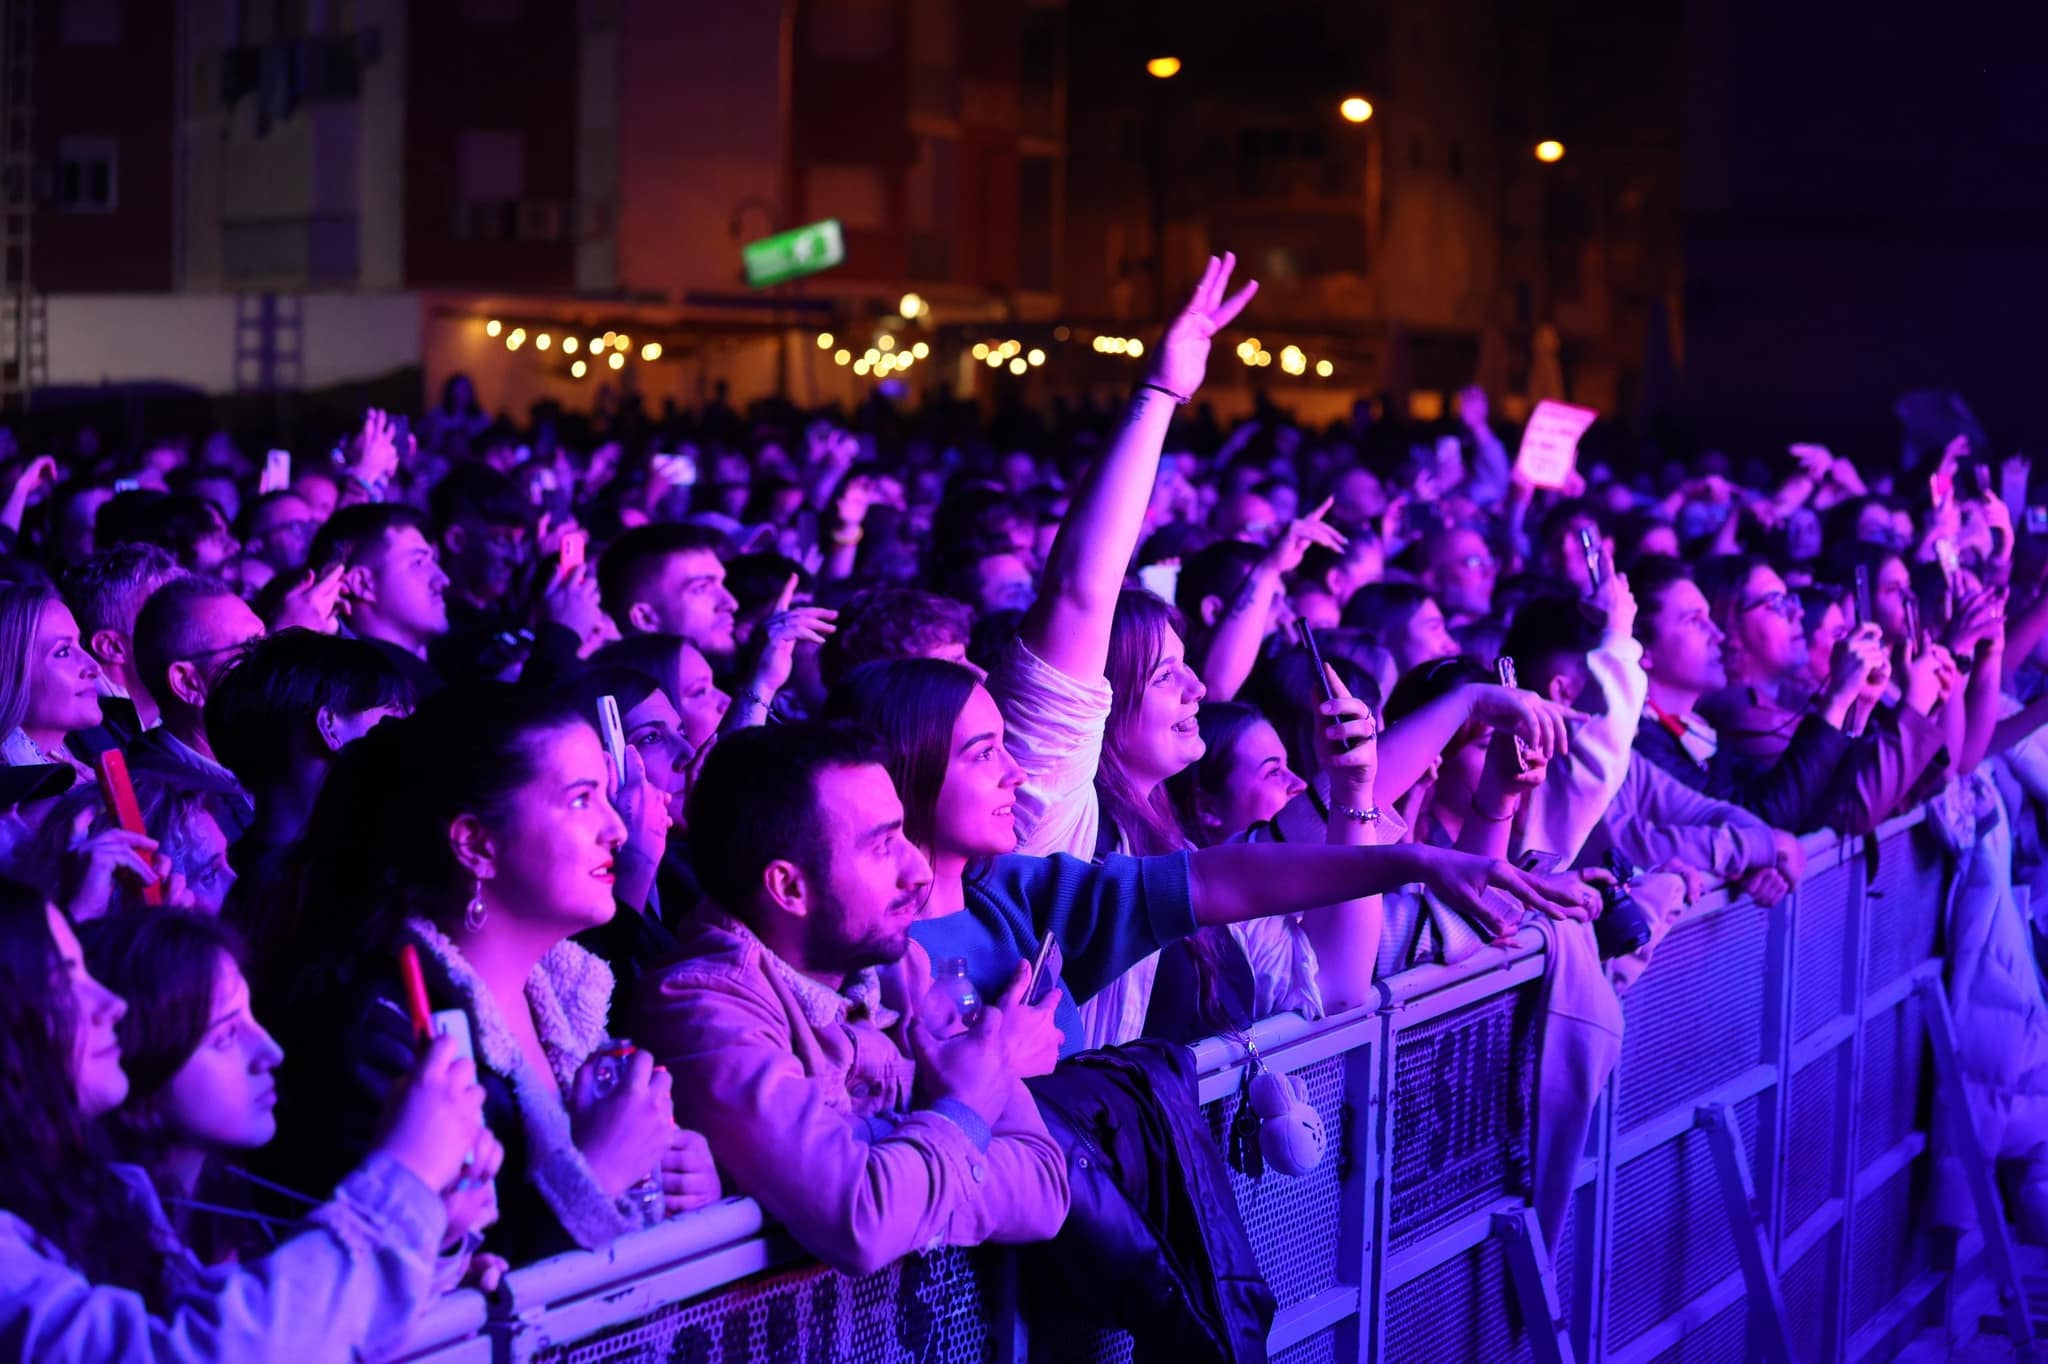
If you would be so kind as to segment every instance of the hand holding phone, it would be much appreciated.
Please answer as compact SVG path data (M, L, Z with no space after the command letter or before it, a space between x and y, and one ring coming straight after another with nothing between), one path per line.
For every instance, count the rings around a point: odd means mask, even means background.
M579 528L566 531L562 535L559 548L559 564L562 571L566 573L582 567L586 561L588 532Z
M1518 680L1513 660L1504 655L1497 659L1497 674L1500 685L1511 690L1519 690ZM1530 765L1527 743L1518 733L1512 736L1519 770L1527 771Z
M264 494L285 490L290 487L292 476L292 457L289 451L281 449L273 449L267 452L265 466L259 480L259 493Z
M1046 931L1032 961L1030 978L1025 997L1027 1004L1036 1005L1041 1002L1059 977L1062 957L1052 931Z
M1582 525L1578 532L1587 574L1589 592L1597 593L1605 580L1606 572L1603 543L1596 528Z
M1855 614L1853 625L1874 623L1870 578L1867 566L1857 565L1854 571L1853 607Z
M1326 704L1338 700L1335 689L1331 684L1329 674L1315 638L1313 628L1304 620L1297 620L1298 640L1308 656L1310 667ZM1353 739L1347 739L1342 742L1340 751L1348 751L1360 741Z

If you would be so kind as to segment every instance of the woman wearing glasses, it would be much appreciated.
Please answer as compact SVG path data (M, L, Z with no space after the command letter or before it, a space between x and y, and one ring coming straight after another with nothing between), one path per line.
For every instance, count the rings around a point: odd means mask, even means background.
M1810 669L1802 602L1768 561L1752 554L1710 558L1699 567L1698 580L1713 625L1721 634L1726 685L1701 697L1697 710L1714 729L1741 786L1782 762L1802 727L1814 718L1847 740L1822 797L1795 832L1828 825L1846 833L1868 830L1898 809L1942 744L1943 732L1933 716L1942 699L1935 658L1929 656L1924 666L1910 665L1895 707L1883 705L1893 675L1884 633L1876 622L1853 623L1833 649L1826 673L1816 679Z

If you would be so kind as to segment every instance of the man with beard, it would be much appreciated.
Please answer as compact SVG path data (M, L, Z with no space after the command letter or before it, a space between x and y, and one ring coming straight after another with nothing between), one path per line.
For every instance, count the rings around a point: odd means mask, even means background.
M528 553L530 508L507 476L484 464L463 464L450 471L432 491L430 507L441 567L448 577L447 602L448 630L431 647L431 662L449 680L495 676L513 660L500 638L530 625L524 601L514 601L514 589Z
M1024 1242L1051 1238L1064 1220L1070 1198L1064 1159L1021 1079L1050 1069L1059 1047L1051 997L1033 1007L1022 1002L1028 971L965 1028L927 1005L930 965L908 935L932 877L926 857L904 837L902 805L872 739L854 729L794 723L736 731L714 749L688 801L696 868L707 895L673 965L643 979L634 1032L674 1074L680 1114L706 1134L721 1168L808 1250L844 1273L864 1274L936 1243Z

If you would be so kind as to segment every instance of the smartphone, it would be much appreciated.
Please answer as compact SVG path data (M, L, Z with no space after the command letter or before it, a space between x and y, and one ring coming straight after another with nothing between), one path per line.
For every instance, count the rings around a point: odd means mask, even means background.
M148 836L123 753L118 749L108 749L99 756L97 773L102 795L121 828L133 834ZM141 893L145 904L159 907L163 902L161 886L153 881L141 884Z
M1514 662L1510 657L1503 655L1497 659L1496 670L1500 685L1511 690L1520 690ZM1519 735L1512 736L1518 765L1524 771L1528 770L1529 760L1526 741Z
M1603 542L1599 533L1595 527L1582 526L1578 531L1587 572L1589 590L1597 592L1602 585L1606 576Z
M598 701L600 734L607 754L612 762L618 780L622 785L626 778L625 738L618 704L614 696L607 694L599 697Z
M115 493L131 492L140 490L141 484L138 478L117 478L113 485Z
M1516 862L1521 870L1535 874L1550 874L1558 870L1561 857L1557 852L1530 849L1524 851Z
M1874 621L1871 587L1868 566L1858 565L1854 571L1854 590L1853 603L1855 614L1853 625L1860 626Z
M1973 479L1980 499L1987 501L1992 500L1993 495L1989 469L1984 464L1977 464L1972 466Z
M433 1011L429 1016L430 1036L443 1036L451 1038L456 1042L458 1053L465 1059L475 1061L472 1032L468 1015L461 1008Z
M1325 662L1321 654L1312 629L1307 622L1298 620L1297 625L1299 641L1302 648L1306 651L1317 686L1325 702L1338 700L1337 694L1331 683ZM1344 739L1339 751L1348 751L1359 743L1359 739Z
M698 468L694 455L687 453L659 453L652 456L652 466L657 475L671 485L683 487L694 486L698 480Z
M1028 1004L1036 1005L1041 1002L1057 975L1057 968L1052 964L1057 960L1058 952L1053 933L1048 930L1044 935L1032 961L1031 972L1025 999Z
M581 529L564 532L559 549L559 564L564 571L582 567L586 560L588 531Z
M1168 603L1174 603L1180 569L1177 561L1164 561L1143 566L1137 572L1141 586Z
M1909 589L1905 594L1902 603L1906 637L1912 653L1917 656L1925 652L1925 637L1920 614L1920 606L1917 593Z
M291 486L292 470L292 457L289 451L281 449L273 449L267 452L265 465L259 484L259 494L287 490Z
M2048 534L2048 506L2033 505L2026 508L2024 515L2024 525L2027 533L2037 535Z

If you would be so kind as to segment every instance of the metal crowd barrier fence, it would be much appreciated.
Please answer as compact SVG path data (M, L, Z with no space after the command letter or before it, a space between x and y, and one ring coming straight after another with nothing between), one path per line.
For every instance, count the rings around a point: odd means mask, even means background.
M1805 880L1774 908L1720 893L1685 914L1624 998L1626 1037L1578 1173L1576 1193L1554 1257L1546 1257L1527 1196L1541 938L1534 931L1455 967L1423 967L1381 982L1378 1003L1312 1025L1291 1014L1260 1022L1251 1037L1268 1067L1303 1074L1332 1139L1320 1167L1301 1177L1235 1178L1237 1202L1281 1309L1268 1340L1276 1362L1888 1360L1929 1328L1969 1333L1958 1290L1981 1269L2014 1288L2003 1231L1968 1239L1947 1269L1926 1224L1937 1067L1947 1013L1936 938L1948 875L1942 848L1915 812L1866 839L1810 838ZM1015 1309L1012 1264L996 1249L915 1256L859 1279L811 1263L745 1199L734 1199L596 1253L567 1255L512 1272L493 1301L458 1293L412 1335L406 1360L579 1364L645 1359L699 1362L1129 1360L1129 1336L1035 1342ZM1200 1043L1201 1097L1220 1139L1234 1113L1245 1052L1234 1040ZM2018 1294L2008 1302L2010 1330L2027 1330ZM1979 1208L1997 1211L1986 1171Z

